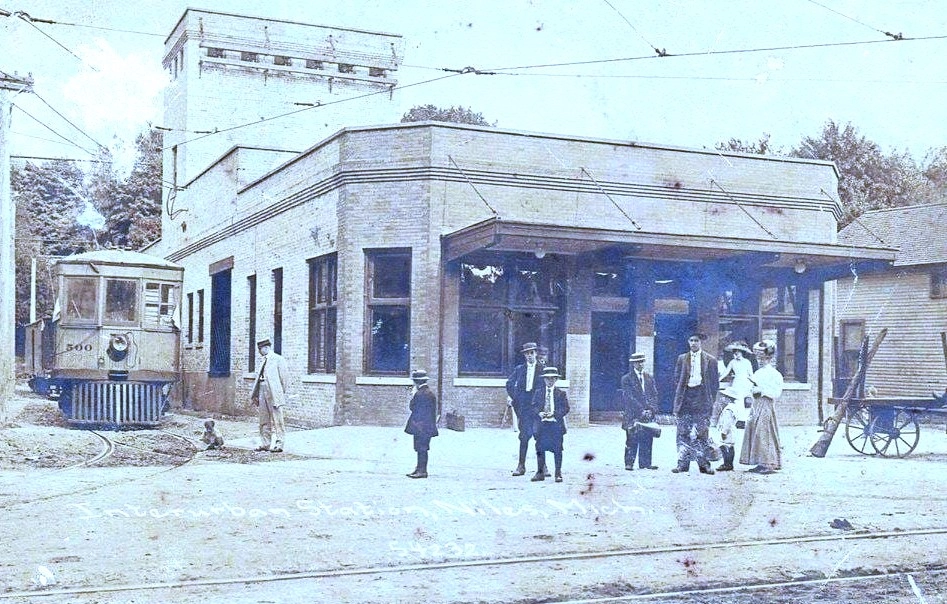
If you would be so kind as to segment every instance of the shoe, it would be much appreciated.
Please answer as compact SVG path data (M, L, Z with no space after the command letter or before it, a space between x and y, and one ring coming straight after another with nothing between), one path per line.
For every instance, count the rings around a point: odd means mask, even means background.
M254 450L259 452L266 451L270 451L270 448L266 446L259 446Z
M421 472L416 470L415 471L409 474L407 474L408 477L414 479L427 478L428 476L429 475L425 472Z
M652 465L648 466L640 466L639 469L657 470L658 468L658 466Z
M765 467L756 472L762 475L767 475L776 473L776 470L769 468L765 468Z
M512 472L512 476L520 476L525 475L526 471L524 466L519 466Z
M271 450L269 451L275 453L279 453L283 452L283 449L278 447L276 448L269 449Z
M747 470L746 471L746 472L755 473L760 473L764 468L761 466L756 466Z
M721 471L730 471L734 470L733 465L724 464L718 467L717 467L716 471L720 472Z
M541 471L537 471L535 475L530 479L532 482L543 481L545 480L545 476L543 472Z
M689 468L683 468L679 466L672 469L672 473L687 473L689 472Z
M715 471L709 466L699 466L699 471L704 474L711 475L715 474Z
M560 474L556 474L555 478L555 482L560 483L563 481L562 475Z
M626 464L625 466L625 470L632 471L634 470L634 467L631 465Z

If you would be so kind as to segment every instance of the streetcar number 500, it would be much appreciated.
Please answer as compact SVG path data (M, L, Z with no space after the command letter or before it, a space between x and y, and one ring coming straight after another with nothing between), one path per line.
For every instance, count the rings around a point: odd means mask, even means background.
M67 352L78 351L92 351L93 347L92 344L67 344L66 348Z

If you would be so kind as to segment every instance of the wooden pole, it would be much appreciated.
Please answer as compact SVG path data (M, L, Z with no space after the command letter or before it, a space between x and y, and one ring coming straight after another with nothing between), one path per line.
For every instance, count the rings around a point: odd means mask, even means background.
M841 400L837 406L834 413L827 419L824 429L819 438L809 451L811 455L821 458L825 456L833 438L846 413L849 401L854 395L860 383L864 381L868 366L887 334L887 328L880 331L875 341L866 354L860 357L858 367ZM869 336L865 336L866 344Z
M944 355L945 367L947 367L947 332L941 332L941 336L943 355Z

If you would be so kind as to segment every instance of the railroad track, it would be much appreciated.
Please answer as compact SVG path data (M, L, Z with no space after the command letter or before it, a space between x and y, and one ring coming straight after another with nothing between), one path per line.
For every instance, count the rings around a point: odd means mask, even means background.
M548 568L551 563L604 560L740 548L784 546L798 546L803 544L845 542L850 545L860 541L893 540L926 536L947 536L947 527L911 530L800 536L752 541L738 541L686 544L672 546L485 559L474 559L439 562L347 568L222 578L199 579L170 582L136 583L0 593L0 600L62 596L96 595L165 590L201 590L209 587L248 586L280 582L322 580L457 570L483 570L491 567L541 565ZM864 570L842 576L808 577L778 581L762 581L727 585L718 583L711 587L693 589L630 593L574 600L570 599L555 600L547 597L542 601L566 604L585 604L645 600L679 602L681 598L740 592L750 594L783 588L867 581L896 576L904 577L917 593L913 574L930 573L947 577L947 567L931 567L888 572Z

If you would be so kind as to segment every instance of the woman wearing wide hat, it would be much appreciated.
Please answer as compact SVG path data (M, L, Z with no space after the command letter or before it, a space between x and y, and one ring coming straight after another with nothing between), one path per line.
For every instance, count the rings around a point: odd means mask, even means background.
M753 349L759 363L759 369L751 375L753 401L750 417L747 423L740 455L740 463L746 465L755 465L749 472L769 474L781 469L781 451L775 407L775 403L781 395L783 387L783 377L775 367L776 343L770 340L764 340L755 344Z

